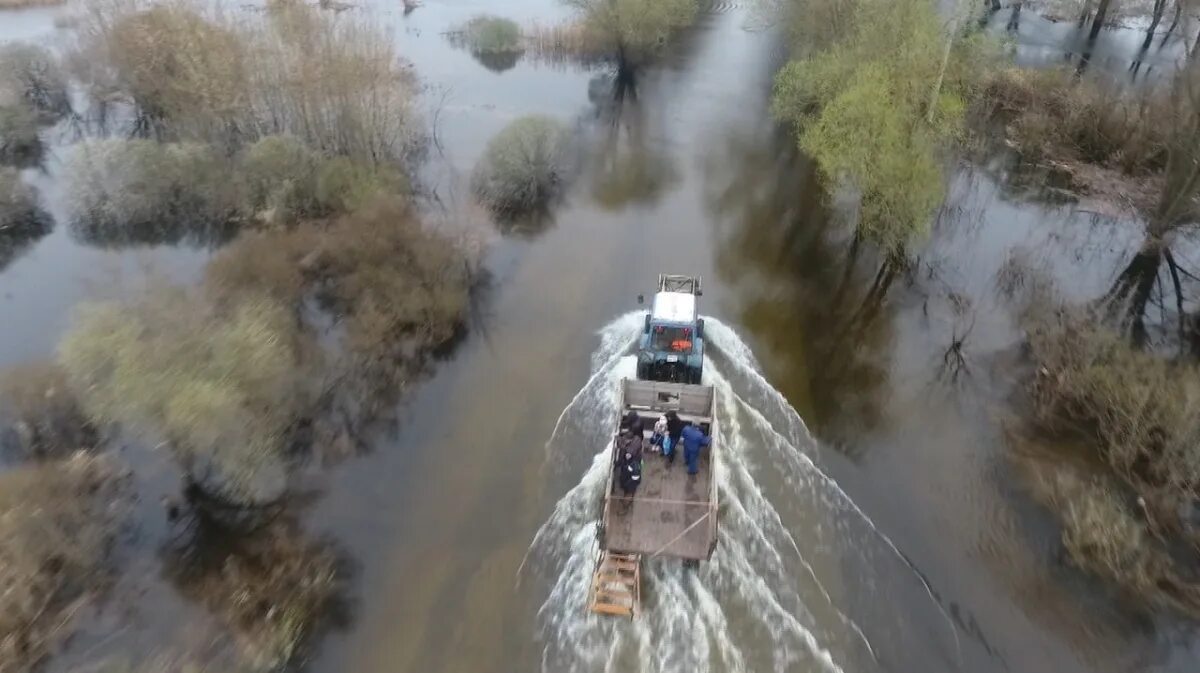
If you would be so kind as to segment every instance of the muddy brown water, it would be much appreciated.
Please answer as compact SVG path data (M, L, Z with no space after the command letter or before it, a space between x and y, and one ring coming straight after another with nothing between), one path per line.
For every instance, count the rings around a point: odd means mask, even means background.
M465 180L488 139L513 118L546 114L569 124L579 141L580 173L564 203L548 219L496 238L488 263L493 277L470 335L413 394L366 454L316 474L304 486L315 497L303 514L311 535L331 537L353 565L350 621L321 635L305 665L312 671L744 670L751 671L1186 671L1200 663L1200 648L1188 624L1135 611L1113 592L1062 563L1054 521L1031 499L1019 469L1056 469L1053 450L1014 451L1002 431L1021 364L1010 303L996 289L995 276L1010 253L1050 266L1068 296L1091 297L1109 282L1138 237L1129 223L1092 215L1085 204L1050 205L1044 176L1023 176L1004 157L956 168L948 202L913 273L880 287L872 252L852 249L834 213L845 197L825 194L812 168L771 121L766 100L781 53L755 7L717 2L662 64L639 73L634 90L615 102L611 72L532 59L484 66L442 36L490 4L431 1L405 17L394 5L377 7L421 77L438 140L424 171L432 212L466 203ZM660 270L704 276L703 312L733 331L710 367L726 386L737 430L723 488L723 538L712 563L694 575L655 560L647 590L649 614L635 624L586 616L574 587L586 580L588 483L607 428L605 385L621 373L619 357L637 294L648 293ZM69 146L54 139L45 168L26 170L59 226L0 272L0 365L50 354L75 302L135 284L147 268L184 282L198 275L210 252L185 247L91 248L70 237L56 175ZM163 579L161 554L131 555L134 564L118 583L117 599L99 608L58 664L205 640L207 617ZM166 467L135 447L126 454L140 465L143 501L133 547L157 549L170 531L155 503L173 487ZM55 40L54 9L0 14L0 39ZM1017 30L1030 61L1065 38L1027 12ZM550 24L567 14L549 0L522 0L502 9L515 20ZM1102 62L1128 63L1140 39L1115 39ZM945 368L947 345L965 332L965 370Z

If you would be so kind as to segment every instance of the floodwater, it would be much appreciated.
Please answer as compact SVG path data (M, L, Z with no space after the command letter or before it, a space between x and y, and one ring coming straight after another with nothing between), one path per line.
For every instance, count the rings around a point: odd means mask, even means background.
M476 13L500 11L519 21L549 24L568 15L553 0L521 0L499 8L481 1L431 0L405 17L397 4L377 7L425 85L427 116L437 133L425 173L431 214L461 212L468 174L489 138L517 116L543 113L570 125L579 141L580 174L553 217L499 234L487 260L493 278L469 336L415 392L367 454L312 475L304 486L314 497L302 517L311 536L332 539L353 565L350 618L321 636L306 667L312 671L683 671L924 672L1196 670L1200 648L1184 624L1136 612L1109 590L1063 564L1052 519L1037 505L1019 475L1023 468L1056 469L1053 452L1014 448L1004 434L1021 359L1010 303L996 288L996 274L1011 255L1051 267L1064 294L1091 297L1110 281L1137 240L1137 227L1049 197L1044 177L1016 171L1005 157L957 168L947 203L913 272L888 279L877 276L878 259L852 246L837 215L841 195L829 195L767 111L771 77L783 57L758 8L720 2L704 13L664 63L639 73L634 91L616 92L611 72L532 58L487 67L443 37ZM712 561L693 571L657 558L646 563L645 615L633 622L591 616L584 609L607 432L615 414L615 383L630 373L628 352L639 327L635 297L650 292L659 271L702 275L713 354L705 374L721 393L721 539ZM0 364L49 354L76 301L110 291L107 278L136 279L148 268L186 281L203 267L208 251L153 245L131 250L94 249L73 239L60 225L0 272ZM117 585L134 597L99 612L64 657L84 659L196 637L191 624L206 617L172 590L157 556ZM55 145L44 169L27 170L54 215L63 211L54 175L69 147ZM53 12L16 21L20 36L51 34ZM154 545L167 532L153 506L142 506L148 523L137 534ZM1016 30L1033 32L1038 45L1048 39L1030 11ZM944 358L948 345L965 334L962 367Z

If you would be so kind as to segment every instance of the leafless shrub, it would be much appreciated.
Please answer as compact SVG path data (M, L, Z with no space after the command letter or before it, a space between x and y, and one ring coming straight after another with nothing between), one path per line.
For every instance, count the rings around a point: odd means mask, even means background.
M414 77L396 54L393 39L384 26L360 17L334 15L296 1L270 2L263 14L224 13L199 1L150 5L142 0L89 0L86 20L80 25L81 47L74 61L81 76L90 81L99 98L127 97L143 116L174 137L202 140L229 149L271 135L293 135L321 154L349 156L368 163L404 161L420 144L412 101L415 91Z
M0 445L29 457L59 457L79 450L91 448L96 440L95 433L67 381L65 372L53 363L41 362L13 367L0 375Z
M243 40L233 28L205 15L195 7L176 2L152 5L134 0L93 0L85 5L86 14L81 28L86 59L93 62L87 64L94 86L121 91L136 105L143 117L190 137L209 140L229 132L236 132L249 81Z
M100 585L110 543L119 523L123 507L119 497L121 480L113 467L102 458L79 454L64 460L14 468L0 474L0 672L29 671L55 642L69 634L71 619L81 603Z
M330 155L343 155L371 162L401 162L416 149L421 141L413 101L416 86L415 78L395 51L394 40L385 26L352 16L332 17L300 2L271 3L264 22L252 23L243 41L250 46L248 61L252 75L248 96L258 135L289 133L302 139L310 147Z
M153 290L135 302L84 305L60 345L59 358L90 417L100 424L117 423L169 448L192 483L213 498L237 505L258 506L275 500L283 492L290 427L308 406L305 369L296 354L294 319L270 299L243 297L239 302L217 307L196 293L168 287Z

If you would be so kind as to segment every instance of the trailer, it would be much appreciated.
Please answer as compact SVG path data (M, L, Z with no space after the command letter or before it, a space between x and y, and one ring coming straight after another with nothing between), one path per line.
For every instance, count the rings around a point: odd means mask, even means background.
M631 498L621 491L616 474L618 456L615 441L610 451L610 468L603 499L599 533L600 549L589 595L589 610L603 614L634 617L640 609L640 565L642 560L663 557L677 558L690 565L711 558L717 542L718 508L716 481L714 477L714 454L719 450L716 391L712 386L624 379L622 383L621 410L614 427L619 427L620 419L630 412L636 412L643 422L645 443L649 444L654 424L665 412L674 411L687 424L697 425L710 439L710 445L701 453L697 475L689 475L681 454L671 466L660 453L644 450L641 485Z

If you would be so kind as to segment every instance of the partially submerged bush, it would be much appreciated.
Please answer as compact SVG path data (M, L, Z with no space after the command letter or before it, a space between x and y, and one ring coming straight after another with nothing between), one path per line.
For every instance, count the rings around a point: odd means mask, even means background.
M64 178L70 195L70 215L75 232L86 241L104 245L175 242L184 241L199 245L222 241L230 235L228 224L237 213L236 186L230 178L231 163L210 147L189 143L159 143L148 140L107 139L85 142L76 147L66 166Z
M1147 513L1167 530L1181 527L1180 512L1189 510L1200 495L1200 370L1188 362L1174 362L1134 348L1125 337L1082 310L1065 309L1034 314L1027 322L1030 350L1038 371L1030 387L1040 420L1054 428L1081 430L1095 441L1101 457L1153 506Z
M246 293L270 296L304 316L310 299L345 325L345 344L353 374L345 381L361 388L362 399L400 387L423 365L427 355L459 334L465 316L472 274L461 251L446 238L424 229L402 203L384 198L328 226L308 222L292 229L243 236L221 252L209 265L207 283L222 302Z
M101 458L78 454L66 460L13 468L0 474L0 670L28 670L51 648L54 639L67 635L74 605L98 588L103 577L109 545L118 526L121 511L120 480L113 467Z
M16 169L0 167L0 236L30 229L44 227L44 219L41 215L32 188L22 181L20 174Z
M611 57L612 46L608 44L606 36L584 21L581 20L549 26L535 25L525 29L525 46L537 58L554 63L565 62L581 62L585 64L602 61Z
M8 105L0 105L0 163L28 163L36 161L41 155L42 147L39 134L37 115L26 103L20 102Z
M299 140L291 136L267 136L246 149L240 161L240 179L243 189L243 207L251 217L270 222L290 222L297 218L317 216L321 211L317 195L319 158Z
M0 10L7 9L13 9L38 6L46 6L63 4L66 0L0 0Z
M239 123L248 82L243 41L236 31L183 4L175 3L159 4L142 8L136 3L114 3L89 4L92 22L85 26L91 52L111 65L115 80L112 84L127 94L143 115L156 122L170 125L173 130L196 134L205 140Z
M523 51L521 31L519 27L513 20L489 15L482 15L473 18L462 28L462 37L468 47L473 53L482 54L502 54Z
M972 69L978 58L979 42L969 39L955 39L947 56L942 21L932 3L871 1L859 3L846 34L827 49L786 65L776 76L773 103L774 114L794 126L799 147L816 161L824 178L835 185L848 184L861 195L857 226L861 235L893 256L901 254L914 238L927 232L933 213L943 200L945 185L943 154L960 133L966 102L972 88Z
M0 105L24 104L51 120L60 117L70 111L70 104L67 92L65 76L52 55L43 47L22 43L13 43L0 49Z
M416 90L415 78L397 53L393 36L386 26L363 19L348 17L337 18L299 2L280 2L269 5L265 23L252 24L242 40L251 46L249 60L252 76L250 89L246 92L259 135L289 133L304 140L308 146L327 155L340 155L371 163L402 163L419 146L420 138L413 101Z
M380 198L392 198L407 195L408 189L407 181L402 173L384 165L374 166L341 156L323 161L319 167L315 191L316 200L325 212L336 214L352 212Z
M1157 171L1165 165L1167 151L1166 120L1170 115L1167 94L1153 87L1144 88L1131 95L1100 75L1081 79L1064 70L1038 70L1011 68L995 72L985 83L982 102L1007 117L1007 134L1020 150L1031 158L1086 162L1137 174Z
M396 54L393 38L386 27L355 18L333 16L299 2L271 2L261 15L203 13L184 4L147 5L139 0L92 4L90 20L83 27L82 71L99 92L123 92L154 125L177 137L202 140L228 149L270 135L291 134L322 154L350 156L367 163L403 161L417 144L412 103L414 79ZM96 67L95 59L111 67Z
M512 122L489 142L472 175L472 188L482 204L499 214L516 215L543 208L561 194L569 177L569 134L562 124L551 118L539 116L527 116Z
M607 44L611 52L625 65L645 60L661 49L675 32L691 24L695 17L698 7L696 0L567 0L566 4L579 11L585 24Z
M295 525L284 520L253 531L212 531L213 540L199 534L169 550L166 567L182 592L202 604L229 627L249 670L280 670L294 661L308 638L325 623L340 619L339 610L345 588L344 565L331 544L307 539Z
M60 456L92 447L96 440L95 433L67 381L64 371L52 363L41 362L14 367L0 374L0 447L18 452L22 456L43 458Z
M258 505L274 500L282 493L291 427L307 408L305 370L296 357L294 318L271 300L246 296L218 308L198 294L174 288L154 290L137 302L90 304L81 308L59 348L59 358L90 417L102 424L117 423L169 447L192 483L209 496L238 505Z
M24 250L49 232L52 224L48 215L38 206L33 189L23 182L19 173L16 169L0 167L0 270L2 270Z

